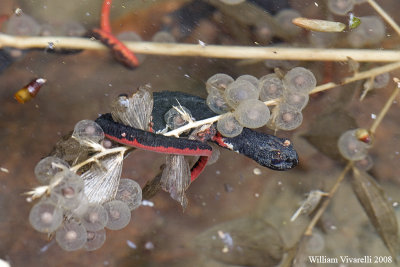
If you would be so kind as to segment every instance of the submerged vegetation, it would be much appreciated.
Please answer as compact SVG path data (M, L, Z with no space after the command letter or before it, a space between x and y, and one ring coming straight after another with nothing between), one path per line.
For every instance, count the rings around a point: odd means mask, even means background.
M397 201L386 196L373 170L373 156L370 152L380 141L376 131L392 105L398 103L400 58L398 50L400 27L375 0L332 0L311 2L311 7L304 6L301 1L284 1L278 6L265 3L270 1L231 1L227 0L177 1L175 11L167 13L149 38L153 42L143 42L136 33L113 33L109 16L121 5L105 0L102 7L100 27L90 31L77 24L55 28L19 10L4 19L0 41L0 51L6 60L0 66L0 72L35 48L44 49L61 55L109 49L114 57L113 67L117 68L119 63L134 72L139 71L151 55L164 55L185 57L230 58L229 67L240 72L230 70L226 65L215 73L203 75L200 92L192 91L194 95L203 95L206 99L181 93L155 93L160 89L145 84L133 92L119 96L110 103L110 114L76 123L74 130L59 141L50 154L37 163L34 172L39 185L27 193L29 201L37 201L30 209L29 222L34 229L53 238L64 251L84 250L93 251L106 246L106 229L117 230L125 228L133 218L132 211L139 217L142 207L162 189L181 205L186 212L191 209L189 187L206 167L218 161L219 149L211 142L249 157L261 165L276 170L287 170L282 177L292 172L307 177L307 166L301 145L297 149L293 131L305 124L308 129L300 134L317 151L318 157L325 154L342 171L329 187L322 182L292 192L310 191L302 201L286 204L294 212L279 225L265 213L262 203L257 205L249 215L215 224L193 238L189 249L221 263L248 266L309 266L311 256L322 255L325 241L333 228L342 227L345 221L336 222L329 228L323 217L334 213L329 208L338 197L339 189L349 187L389 253L377 263L397 263L400 245L396 213ZM140 149L168 154L157 175L141 186L135 179L122 178L124 162ZM392 91L369 127L356 125L357 115L347 114L343 107L356 99L359 105L388 90ZM37 78L17 92L15 96L20 103L36 100L46 88L44 82L32 93L29 86L35 81L51 81L51 77ZM336 104L324 107L313 119L307 111L308 107L319 100L329 90L338 91ZM284 232L290 227L295 234L288 243ZM96 58L96 65L100 63L105 58ZM233 190L226 184L225 191Z

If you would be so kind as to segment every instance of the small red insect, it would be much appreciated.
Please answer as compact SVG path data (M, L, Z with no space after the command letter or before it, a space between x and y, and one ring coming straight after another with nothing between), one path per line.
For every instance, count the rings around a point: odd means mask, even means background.
M47 80L43 78L35 78L29 83L14 94L14 98L20 103L24 103L28 101L29 101L36 96L43 84L45 84Z

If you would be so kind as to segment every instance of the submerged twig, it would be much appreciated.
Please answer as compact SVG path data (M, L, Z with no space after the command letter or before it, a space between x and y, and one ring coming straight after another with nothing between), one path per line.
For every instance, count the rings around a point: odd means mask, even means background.
M349 57L358 62L389 62L400 61L400 52L396 50L351 49L335 49L301 48L269 47L234 46L212 45L186 44L156 43L151 42L124 42L129 49L141 54L146 54L172 56L196 56L214 58L247 59L262 59L285 60L318 61L347 61ZM12 47L22 49L55 47L57 49L77 49L100 50L107 50L100 42L85 38L69 37L27 37L13 36L0 33L0 47Z
M387 14L387 12L380 7L374 0L367 0L367 1L384 20L396 31L399 36L400 34L400 26L393 20L391 16Z

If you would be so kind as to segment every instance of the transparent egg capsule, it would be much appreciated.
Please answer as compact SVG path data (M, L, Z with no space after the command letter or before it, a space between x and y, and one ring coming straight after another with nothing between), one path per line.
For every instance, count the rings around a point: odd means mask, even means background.
M354 5L354 0L328 0L328 8L333 14L343 16L345 15L353 9Z
M260 78L258 87L260 92L260 100L262 101L266 101L276 99L282 97L284 89L282 80L274 73L270 74L268 74Z
M379 17L375 16L366 16L364 17L360 17L361 23L358 27L354 29L348 34L347 39L350 45L355 48L358 48L366 46L374 46L379 45L386 35L386 31L385 26L383 22Z
M50 198L58 204L67 209L73 210L77 208L84 194L83 191L84 187L84 183L81 177L73 172L67 170L64 171L59 173L51 180L51 184L56 185L51 189Z
M309 94L316 86L316 79L313 73L307 69L306 69L302 67L296 67L287 72L283 79L283 84L284 86L287 90L303 94Z
M286 130L286 131L295 129L299 127L301 125L303 118L301 111L294 109L290 106L284 103L281 103L278 108L278 111L275 117L275 119L274 123L276 128L282 130Z
M65 168L69 168L69 167L68 163L63 160L59 158L50 156L43 159L35 166L35 168L34 172L37 179L41 184L49 184L50 180L59 172L63 171L63 167L59 166L64 166Z
M292 23L293 18L301 17L301 14L297 11L293 9L284 9L280 11L275 15L275 20L281 27L286 33L293 37L297 35L301 32L301 28L296 26Z
M164 118L165 121L168 128L173 129L171 130L176 129L187 124L189 121L193 120L192 115L190 110L185 107L180 106L178 107L174 107L169 110L169 111L165 113Z
M101 205L96 203L92 203L88 205L88 206L85 213L80 217L80 221L87 231L96 231L100 230L104 228L108 221L108 214L104 207Z
M364 159L368 154L368 150L370 146L368 143L359 140L358 136L357 138L357 133L358 129L352 129L354 130L349 130L343 133L340 137L338 141L338 147L340 152L343 157L347 159L352 161L356 161Z
M106 237L106 233L105 229L100 229L102 230L94 231L87 231L87 240L85 244L84 243L84 248L88 251L93 251L99 249L105 243Z
M233 114L234 113L227 113L223 115L222 115L220 119L218 120L217 125L217 129L223 136L228 137L233 137L237 136L242 132L243 128L243 127L235 118Z
M247 0L219 0L223 3L229 5L236 5L244 2Z
M114 200L104 204L104 208L107 210L108 216L109 219L107 224L106 227L107 228L111 230L119 230L125 227L130 221L131 217L131 213L130 209L127 204L119 200Z
M61 224L63 220L63 213L62 209L58 208L55 203L48 199L44 199L34 205L31 210L29 216L29 221L33 228L39 232L48 233L54 232Z
M259 97L259 92L257 88L250 82L245 80L239 80L230 84L227 88L224 93L225 99L229 105L233 108L237 107L241 101L249 99L258 99Z
M270 111L268 107L261 101L253 99L249 99L241 102L234 112L234 115L237 121L243 126L249 128L258 128L266 125L269 120L270 116Z
M131 179L120 179L120 181L117 193L115 199L118 200L122 201L127 204L131 211L137 208L141 205L142 197L142 190L139 184L135 181Z
M232 77L226 74L221 73L217 73L209 78L206 83L206 89L209 94L214 91L216 90L223 91L227 88L229 84L231 84L234 80Z
M8 19L5 31L7 34L19 36L35 36L39 35L41 28L41 27L37 21L29 15L23 13L21 14L14 14Z
M375 76L374 81L373 79L374 85L373 83L373 88L378 89L385 87L389 82L390 80L390 74L388 73L385 73Z
M291 91L285 91L284 94L284 102L295 109L300 111L305 108L308 103L309 99L309 95L307 94L303 94Z
M154 42L169 43L176 43L176 40L174 36L168 32L164 31L159 31L152 37L152 41Z
M207 106L214 112L218 114L223 114L227 112L231 109L227 103L224 96L224 93L220 91L215 90L215 91L210 92L207 97L206 102Z
M88 141L86 140L92 141L96 143L100 143L104 138L104 133L102 129L98 124L91 120L84 120L80 121L75 125L74 130L72 136L78 140L78 141L83 140Z
M64 222L63 226L59 228L56 232L56 240L60 247L65 250L68 251L72 251L77 250L83 247L87 240L87 232L85 228L80 224L74 221L69 221L71 222Z
M368 171L373 168L374 163L372 157L368 154L366 157L360 160L358 160L354 162L354 166L359 169L364 171Z
M236 81L244 80L248 81L254 85L254 87L258 88L258 84L259 82L258 78L254 77L256 76L249 75L245 74L247 75L242 75L237 78Z
M142 39L140 35L133 31L126 31L118 34L117 37L119 40L126 41L134 41L138 42L142 41ZM139 54L135 53L135 54L137 58L140 63L143 63L146 57L147 56L143 54Z

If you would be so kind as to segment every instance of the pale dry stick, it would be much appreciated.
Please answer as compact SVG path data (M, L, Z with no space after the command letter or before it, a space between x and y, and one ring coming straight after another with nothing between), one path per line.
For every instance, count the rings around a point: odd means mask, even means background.
M382 66L371 69L367 71L357 73L353 76L345 79L341 84L338 84L331 82L318 86L313 90L309 93L311 94L331 89L338 86L350 83L356 81L368 78L369 77L392 71L396 69L400 68L400 62L396 62ZM187 124L181 127L166 133L164 135L168 136L172 136L179 137L180 134L190 129L198 127L207 124L211 124L219 120L222 115L218 115L213 117ZM279 99L275 99L264 102L264 104L268 105L276 105L279 101Z
M392 28L396 31L399 36L400 34L400 26L393 20L391 16L388 15L386 11L381 8L374 0L367 0L367 1L375 10Z
M353 165L353 161L348 161L348 162L345 168L341 173L334 185L328 193L327 198L323 201L321 205L304 231L304 236L308 236L312 235L312 231L315 225L319 220L322 215L328 206L332 198L338 189L342 181L345 177L347 173ZM389 109L400 90L399 79L395 78L396 85L394 90L382 109L381 110L377 118L370 128L370 133L374 134L377 128Z
M375 134L376 130L384 117L388 111L399 92L400 90L400 86L399 79L397 78L392 79L394 80L396 84L395 88L393 92L378 116L370 128L369 132L373 135Z
M323 213L324 213L330 202L330 201L338 189L341 183L352 166L354 162L350 161L349 161L346 166L337 179L334 185L328 193L328 195L322 203L318 210L315 214L310 222L307 227L303 235L307 236L311 236L312 235L312 231L315 225L319 220Z
M188 44L155 43L151 42L125 42L128 48L138 54L146 54L170 56L197 56L211 58L250 59L291 60L312 61L347 61L349 57L358 62L389 62L400 61L400 51L396 50L349 49L336 49L302 48L268 47L234 46L212 45ZM22 49L55 47L55 49L79 49L102 50L108 49L98 41L85 38L67 37L26 37L12 36L0 33L0 47L12 47Z

